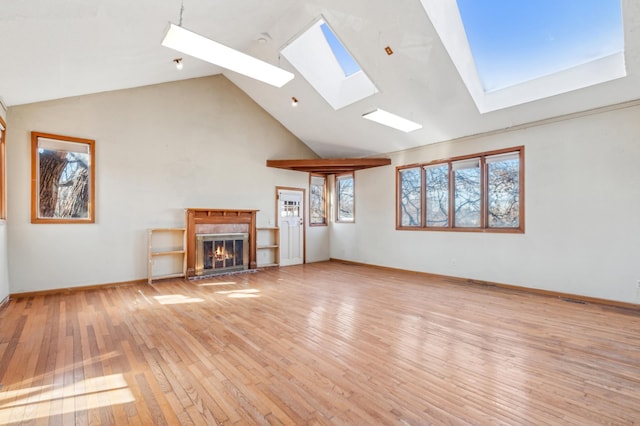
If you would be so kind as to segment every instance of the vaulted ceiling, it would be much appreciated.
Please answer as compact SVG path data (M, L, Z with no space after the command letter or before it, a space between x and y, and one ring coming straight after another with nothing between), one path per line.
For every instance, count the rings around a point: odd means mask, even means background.
M319 155L324 158L357 157L386 153L586 110L640 98L640 1L622 0L627 77L516 106L480 114L431 22L420 0L268 0L135 0L3 0L0 5L0 96L8 106L210 75L222 73ZM280 54L280 50L320 16L324 17L379 90L375 95L335 111ZM184 57L184 69L177 71L172 60L182 55L159 45L169 22L178 23L183 4L182 25L190 30L293 72L297 76L282 88L275 88L193 58ZM362 114L379 107L421 123L424 128L410 133L403 133L362 119ZM300 101L295 109L291 105L292 96ZM384 51L387 45L395 52L390 56Z

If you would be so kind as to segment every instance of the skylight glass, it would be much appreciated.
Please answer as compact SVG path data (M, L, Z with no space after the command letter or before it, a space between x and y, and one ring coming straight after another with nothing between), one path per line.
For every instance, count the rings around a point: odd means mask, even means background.
M620 2L613 0L537 0L533 1L475 0L456 0L477 70L485 91L495 90L564 70L623 51L624 43Z
M623 27L620 0L529 0L525 1L483 0L420 0L427 14L480 113L485 113L561 94L599 84L626 76Z
M340 41L335 33L329 26L324 19L320 18L298 37L293 40L281 50L282 56L294 66L297 70L322 97L336 110L361 100L378 92L375 85L363 71L361 67Z
M336 59L340 65L346 77L362 70L358 64L349 53L326 23L322 23L320 26L324 36Z

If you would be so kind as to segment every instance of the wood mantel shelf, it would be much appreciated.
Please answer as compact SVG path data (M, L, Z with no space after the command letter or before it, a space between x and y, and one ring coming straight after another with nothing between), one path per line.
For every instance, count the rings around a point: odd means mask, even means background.
M353 158L349 159L311 159L277 160L266 160L267 167L279 168L284 169L323 174L336 174L349 172L369 168L390 165L392 161L388 158Z
M185 210L186 234L186 276L191 277L195 276L195 247L197 227L207 225L232 225L236 224L240 225L244 224L248 225L249 242L249 269L257 269L257 263L256 224L256 215L259 210L221 209L197 208L190 208Z

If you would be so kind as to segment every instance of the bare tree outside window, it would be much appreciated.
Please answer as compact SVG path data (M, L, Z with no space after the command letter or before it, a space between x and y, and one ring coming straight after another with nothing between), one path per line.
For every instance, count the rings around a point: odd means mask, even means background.
M355 217L354 194L354 175L351 173L347 174L336 176L337 213L336 218L337 222L354 222Z
M491 157L487 158L488 188L488 217L489 227L500 228L515 228L519 226L519 213L520 209L519 196L519 189L520 187L519 176L520 165L518 155L511 155Z
M397 168L397 229L445 230L495 232L524 232L524 146L488 152Z
M32 223L55 222L78 223L94 223L94 218L93 206L94 202L94 174L93 165L94 141L85 139L32 132Z
M326 214L326 176L310 175L310 201L309 205L310 213L310 226L327 225Z
M481 199L481 186L480 163L480 159L474 159L453 163L454 177L454 207L455 205L454 218L456 227L480 227L481 213L480 207Z
M447 227L449 223L448 217L449 215L449 165L447 163L438 165L425 167L426 185L426 225L429 227Z
M404 169L400 171L400 209L401 219L400 217L401 226L421 226L421 169L417 167L415 168Z

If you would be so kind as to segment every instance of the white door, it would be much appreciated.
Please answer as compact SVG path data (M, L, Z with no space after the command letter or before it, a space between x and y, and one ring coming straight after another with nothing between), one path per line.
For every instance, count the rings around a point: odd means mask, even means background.
M303 206L304 192L301 190L278 190L278 199L280 243L280 265L285 266L303 264L304 250L304 204Z

